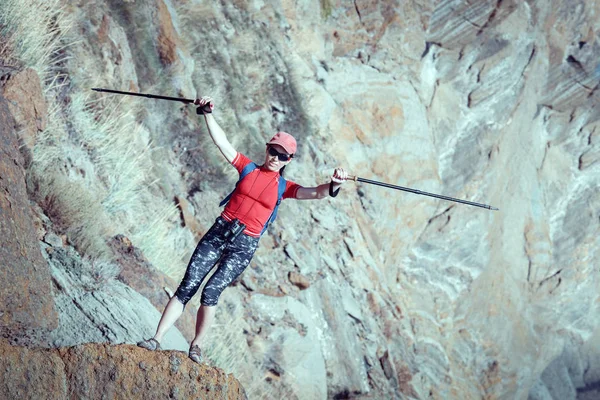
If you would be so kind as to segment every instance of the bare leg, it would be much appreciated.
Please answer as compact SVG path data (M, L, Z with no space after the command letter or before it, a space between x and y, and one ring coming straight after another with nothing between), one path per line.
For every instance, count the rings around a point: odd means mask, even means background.
M216 310L216 306L206 306L202 305L199 309L197 314L196 329L196 335L190 346L191 347L195 345L202 346L202 342L214 320Z
M159 323L157 329L154 339L158 341L159 343L162 342L163 337L166 333L173 325L178 318L182 315L184 309L184 305L178 300L176 296L173 296L168 303L163 313Z

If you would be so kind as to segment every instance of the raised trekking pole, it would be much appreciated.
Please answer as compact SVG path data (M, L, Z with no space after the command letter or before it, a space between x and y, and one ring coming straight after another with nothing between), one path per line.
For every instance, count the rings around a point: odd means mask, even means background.
M377 181L367 179L355 176L348 176L348 180L350 180L372 184L388 188L409 192L416 194L428 196L450 201L458 202L464 204L484 208L491 210L499 210L498 208L483 204L469 201L436 194L425 192L415 189L399 186Z
M125 95L135 96L155 99L173 101L181 102L185 104L192 104L196 101L194 99L190 99L173 97L164 96L149 94L139 93L133 92L119 91L110 89L96 88L92 88L93 91L111 93ZM198 115L199 114L204 114L203 110L206 111L206 106L204 107L197 107L196 111Z
M175 97L161 96L157 95L140 93L120 91L108 89L96 88L92 88L91 90L99 92L104 92L124 95L128 95L135 96L165 100L182 102L188 104L194 103L195 100L191 99L179 98Z

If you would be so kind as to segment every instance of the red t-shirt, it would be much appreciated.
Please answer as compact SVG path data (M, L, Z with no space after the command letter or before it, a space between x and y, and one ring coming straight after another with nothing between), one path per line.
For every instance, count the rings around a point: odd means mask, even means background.
M224 210L221 215L225 220L230 221L236 218L247 227L243 232L254 237L259 237L264 226L270 217L274 209L277 202L279 175L279 171L271 171L258 167L239 182ZM249 158L238 152L232 163L240 174L245 166L252 162ZM295 198L297 191L301 186L287 179L286 188L283 195L283 199L290 198Z

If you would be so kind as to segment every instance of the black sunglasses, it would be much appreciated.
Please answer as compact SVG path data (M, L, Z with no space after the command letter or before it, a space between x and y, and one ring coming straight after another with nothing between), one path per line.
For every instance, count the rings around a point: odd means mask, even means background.
M273 156L277 156L279 160L280 161L284 162L290 160L292 157L293 156L285 153L281 153L274 149L273 147L269 146L268 145L268 149L269 155Z

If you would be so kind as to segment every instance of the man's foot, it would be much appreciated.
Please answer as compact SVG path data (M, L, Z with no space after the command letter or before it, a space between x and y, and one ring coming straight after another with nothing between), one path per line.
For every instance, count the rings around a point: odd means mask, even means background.
M160 350L160 344L156 339L152 338L150 338L137 343L137 346L141 347L145 349L153 351Z
M201 363L203 359L202 356L200 347L198 345L194 345L190 348L189 353L189 358L193 360L193 361L197 363Z

